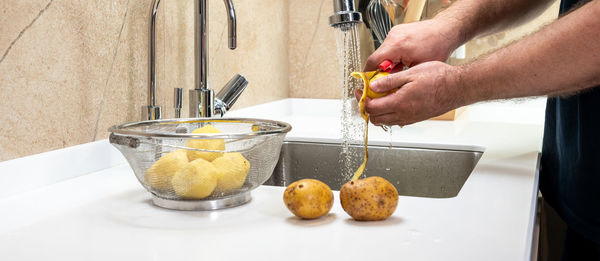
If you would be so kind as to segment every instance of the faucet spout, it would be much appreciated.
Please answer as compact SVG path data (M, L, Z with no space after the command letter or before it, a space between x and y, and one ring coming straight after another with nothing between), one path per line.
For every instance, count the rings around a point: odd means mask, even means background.
M196 60L195 89L190 91L190 112L190 117L214 117L216 114L222 116L230 107L247 85L247 81L241 76L235 76L233 80L226 85L227 92L221 93L215 97L214 91L210 86L208 78L208 18L208 5L207 0L195 0L195 19L196 23L195 30L195 58ZM237 46L237 22L235 10L232 0L223 0L227 10L228 22L228 47L234 50ZM231 98L234 93L235 99L223 102L222 98L227 97ZM227 93L232 95L225 95Z
M233 50L236 49L237 45L237 22L235 10L232 0L224 0L225 5L227 10L228 20L228 39L229 39L228 43L229 49Z
M196 89L208 89L208 19L208 4L207 0L195 0L195 36L196 78ZM237 20L234 6L232 0L224 0L228 17L228 45L231 50L235 49L237 45Z

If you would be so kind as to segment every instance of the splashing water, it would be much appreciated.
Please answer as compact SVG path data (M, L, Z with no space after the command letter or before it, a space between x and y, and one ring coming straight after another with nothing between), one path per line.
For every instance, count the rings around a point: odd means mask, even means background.
M360 47L358 31L358 24L352 23L350 24L342 24L335 27L337 48L340 65L340 77L342 85L342 110L341 117L342 151L340 157L340 161L343 180L348 180L353 174L356 167L360 164L362 157L360 148L353 148L349 146L352 144L357 144L361 142L364 131L364 123L358 111L358 103L354 95L354 91L362 86L361 81L350 76L351 72L361 70L359 49L360 51Z
M391 125L390 127L389 125L388 130L385 131L388 132L389 136L388 137L388 146L389 144L388 149L390 149L391 150L393 146L393 135L392 131L393 129Z

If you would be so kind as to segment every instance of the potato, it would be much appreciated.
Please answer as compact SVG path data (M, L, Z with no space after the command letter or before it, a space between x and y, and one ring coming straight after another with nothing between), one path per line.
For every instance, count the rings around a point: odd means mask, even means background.
M146 184L150 185L154 189L166 191L172 189L171 180L173 176L178 170L182 168L188 163L188 159L185 150L177 150L168 153L163 156L156 161L147 171L145 177Z
M225 151L225 143L223 139L191 139L187 141L186 146L191 148L208 150L221 151ZM200 158L208 161L212 161L219 157L220 157L224 154L220 152L212 152L200 151L188 150L187 154L189 161L193 161ZM217 129L209 124L197 129L191 132L195 134L214 133L222 133Z
M370 85L373 81L383 78L389 75L391 73L385 72L380 72L376 73L376 71L372 71L368 72L352 72L351 75L352 76L356 78L364 80L363 81L363 90L366 90L368 98L378 98L383 97L392 93L396 91L398 89L393 89L389 91L382 93L377 93L371 90Z
M217 170L212 163L200 158L188 163L174 174L171 182L174 190L177 195L185 199L201 199L207 197L213 192L217 185Z
M218 193L231 191L238 189L242 187L246 179L248 173L250 169L250 162L240 153L226 153L221 157L215 159L212 163L217 170L217 185L213 193Z
M294 215L304 219L314 219L323 216L329 212L333 205L333 194L329 186L319 180L311 179L302 179L289 185L284 192L283 199L286 206Z
M388 181L381 177L374 176L349 182L343 185L340 191L340 199L342 207L346 213L356 220L361 221L369 221L384 220L394 213L398 202L398 193L395 187Z

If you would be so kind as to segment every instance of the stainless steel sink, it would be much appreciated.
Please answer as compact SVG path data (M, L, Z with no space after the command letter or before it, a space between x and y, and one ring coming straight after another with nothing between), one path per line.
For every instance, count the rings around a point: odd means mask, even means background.
M479 151L414 148L379 146L369 146L369 159L364 176L382 176L395 185L400 195L421 197L440 198L455 197L459 192L484 152ZM342 176L341 156L342 145L333 143L285 142L282 147L280 158L272 175L265 185L286 186L297 180L305 178L314 178L322 181L329 185L333 190L338 190L351 178ZM363 147L359 145L350 146L350 152L358 153L361 160ZM359 161L353 168L359 167Z

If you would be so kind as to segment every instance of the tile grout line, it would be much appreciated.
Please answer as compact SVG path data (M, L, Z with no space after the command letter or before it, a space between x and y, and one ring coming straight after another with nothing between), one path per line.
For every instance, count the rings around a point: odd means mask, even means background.
M326 0L322 0L319 6L317 16L317 20L315 24L315 28L312 34L311 39L308 46L306 53L304 57L304 60L301 67L302 68L301 73L301 78L300 76L298 80L300 84L296 85L301 87L301 84L303 80L304 72L306 68L306 64L307 64L310 52L314 43L315 38L319 28L319 24L321 19L321 14L323 5L325 1Z
M54 0L50 0L48 3L28 25L23 29L21 31L15 39L11 42L9 46L6 50L3 55L0 59L0 63L4 62L3 61L7 56L10 51L14 45L35 22L39 19L46 10L50 7Z
M167 30L166 30L168 22L167 17L167 5L163 3L163 12L162 10L163 24L163 60L163 73L164 83L166 83L167 75L166 69L167 65L166 61L167 59L167 44L166 46L167 40ZM164 115L161 111L161 118ZM158 80L157 82L157 86L161 86L159 85L158 84ZM174 88L177 87L176 85ZM166 85L168 84L163 84Z
M98 133L99 122L103 112L108 85L110 80L120 45L121 36L126 22L127 14L128 16L129 6L130 0L127 0L125 13L124 15L122 24L119 33L118 37L110 68L106 79L99 109L96 119L94 130L94 135L92 141L96 140Z
M219 41L215 50L214 51L215 54L219 52L222 48L221 48L223 44L223 40L225 31L229 28L226 27L223 27L223 28L219 37ZM214 64L215 60L215 58L213 58L217 55L213 55L208 57L210 57L209 65L210 64ZM212 88L213 90L215 89L213 88ZM208 82L206 83L209 84ZM209 86L211 85L207 85Z

